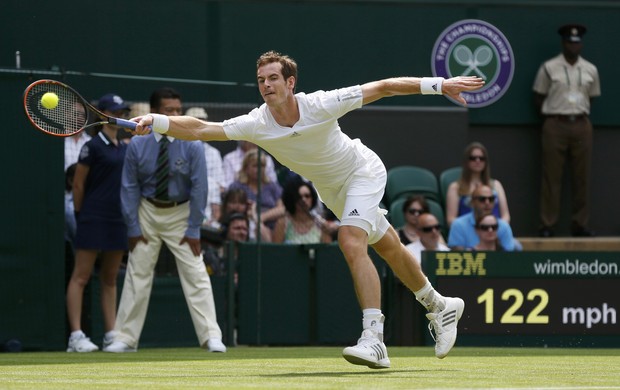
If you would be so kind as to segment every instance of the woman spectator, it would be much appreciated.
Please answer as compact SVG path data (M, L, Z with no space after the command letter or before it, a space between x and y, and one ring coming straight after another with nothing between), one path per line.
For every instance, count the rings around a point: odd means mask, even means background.
M318 202L318 196L314 188L308 183L300 179L294 179L289 181L284 189L282 198L284 206L286 210L285 216L277 221L273 233L273 242L278 243L301 244L320 243L328 243L332 241L331 237L327 228L324 228L326 221L317 214L312 211L316 209Z
M396 230L403 245L407 245L417 240L418 236L416 232L418 223L418 217L424 213L429 213L429 207L424 197L420 195L414 195L407 198L403 205L402 209L405 221L405 224Z
M461 177L456 181L450 184L447 191L446 198L446 221L449 227L456 218L471 211L471 195L476 187L480 185L486 185L492 188L494 194L496 199L493 214L510 224L510 215L506 195L503 187L499 180L492 179L491 174L489 156L486 148L480 142L473 142L466 147L463 156Z
M498 239L497 235L498 227L499 227L497 217L492 214L486 214L477 218L475 228L480 241L473 249L479 251L502 251L503 249Z
M270 230L274 228L276 220L284 215L284 207L281 199L282 189L278 183L270 181L265 172L266 162L265 154L261 154L260 162L261 164L260 175L260 204L257 204L259 183L258 170L258 148L247 151L243 159L242 166L237 179L230 185L229 190L237 189L241 189L245 191L252 207L256 207L256 212L260 214L260 219Z

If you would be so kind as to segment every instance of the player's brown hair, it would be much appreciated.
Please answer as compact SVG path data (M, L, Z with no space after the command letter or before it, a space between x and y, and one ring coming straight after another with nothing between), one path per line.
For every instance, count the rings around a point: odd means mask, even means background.
M297 68L297 64L294 59L293 59L287 55L284 55L278 52L272 50L264 53L258 58L257 63L257 69L267 64L277 62L282 65L282 74L285 80L288 80L289 77L294 77L296 81L295 86L297 85L298 75Z

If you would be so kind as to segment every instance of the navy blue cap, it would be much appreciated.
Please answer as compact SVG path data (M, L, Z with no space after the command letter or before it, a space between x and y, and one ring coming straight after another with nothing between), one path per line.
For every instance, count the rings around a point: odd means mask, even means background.
M111 93L103 96L99 99L98 104L98 109L102 111L111 111L111 112L123 110L130 110L130 107L125 103L121 97L115 94Z

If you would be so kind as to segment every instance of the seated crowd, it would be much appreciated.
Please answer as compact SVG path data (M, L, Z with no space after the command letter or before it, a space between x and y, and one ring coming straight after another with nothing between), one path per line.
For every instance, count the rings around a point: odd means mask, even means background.
M291 244L327 243L337 241L338 221L322 204L314 187L303 178L289 171L276 176L272 158L264 152L260 153L260 170L257 146L246 142L231 153L235 158L224 156L228 166L232 166L231 161L238 161L237 171L229 185L222 185L221 219L215 224L228 228L223 230L223 237L239 241L256 241L267 242ZM422 250L442 251L457 250L462 251L521 250L521 244L514 238L510 224L510 215L505 191L500 181L491 177L489 156L485 146L478 142L472 142L464 150L460 177L448 186L445 196L445 217L432 214L425 196L413 194L407 197L402 206L404 225L395 227L403 244L420 260ZM245 235L232 232L232 222L244 225L237 229L245 230ZM261 194L259 203L258 189ZM444 238L442 232L448 232Z

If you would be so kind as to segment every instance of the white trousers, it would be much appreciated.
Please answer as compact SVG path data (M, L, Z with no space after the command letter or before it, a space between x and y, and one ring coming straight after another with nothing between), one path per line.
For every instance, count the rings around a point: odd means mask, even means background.
M187 242L180 246L179 243L184 236L188 225L189 209L189 202L170 208L157 208L143 198L139 208L139 219L142 233L149 243L139 242L129 255L125 278L114 329L119 333L114 340L123 342L133 347L137 347L144 324L152 288L155 267L163 241L175 257L175 259L182 287L200 346L204 348L209 337L221 339L222 333L217 323L215 307L211 282L201 255L195 256Z

